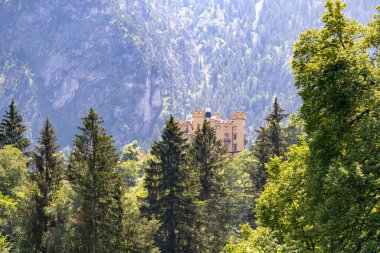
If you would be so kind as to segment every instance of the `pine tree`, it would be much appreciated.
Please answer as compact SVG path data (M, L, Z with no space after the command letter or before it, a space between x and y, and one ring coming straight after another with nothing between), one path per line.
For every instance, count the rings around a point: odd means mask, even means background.
M47 213L46 209L50 204L55 193L59 188L63 175L63 166L61 158L57 154L59 146L56 143L57 139L52 124L47 118L40 133L40 137L32 155L33 155L33 161L35 169L32 173L32 179L37 185L38 191L35 197L36 205L36 226L34 238L36 238L36 248L41 252L47 252L46 241L44 243L43 239L54 226L52 218Z
M146 171L145 182L145 186L148 191L147 204L148 202L147 213L148 217L155 217L161 224L157 236L156 243L162 252L174 253L181 252L193 252L192 233L192 229L195 216L195 206L189 192L189 180L191 176L189 171L186 166L186 152L185 140L179 126L174 120L172 115L167 122L162 134L162 140L156 142L152 145L151 152L153 158L149 160L149 165Z
M215 131L208 122L204 121L202 128L196 130L193 142L190 147L190 166L194 168L199 178L200 189L198 198L201 204L200 217L197 219L201 221L197 231L205 231L201 238L203 242L198 251L203 252L207 251L214 252L219 252L225 244L228 212L225 205L226 197L226 181L224 175L224 169L227 163L226 151L221 140L217 139Z
M19 115L15 103L13 98L9 107L9 111L6 111L0 124L0 147L7 145L13 145L23 151L31 144L28 139L23 137L23 135L26 130L26 126L22 124L23 119L22 115Z
M107 135L105 129L100 125L104 122L91 107L88 115L82 118L83 122L83 126L78 127L80 131L76 136L74 143L74 149L70 156L69 173L74 189L80 197L81 203L79 212L77 215L76 239L77 241L73 251L97 253L98 252L120 252L120 248L117 244L120 240L118 233L120 230L120 202L123 192L120 187L120 173L116 168L118 157L111 136Z

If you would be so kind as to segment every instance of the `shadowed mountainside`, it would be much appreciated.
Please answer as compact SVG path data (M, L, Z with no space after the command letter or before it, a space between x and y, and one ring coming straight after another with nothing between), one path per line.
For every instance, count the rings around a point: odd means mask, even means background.
M49 116L55 124L61 146L71 145L80 117L86 114L91 105L105 120L107 127L119 146L136 139L146 148L158 136L164 121L172 111L176 117L187 118L193 108L207 108L221 111L223 117L229 117L233 110L248 111L249 140L253 139L254 131L263 121L264 116L270 111L274 96L278 97L281 105L289 112L295 112L301 102L294 87L289 62L291 57L292 45L302 31L312 27L319 27L324 2L308 0L203 1L197 0L169 1L159 0L123 1L119 0L69 1L54 0L50 1L2 0L0 4L0 111L4 111L11 98L15 98L30 130L29 137L34 140L45 117ZM367 22L375 11L376 1L352 0L348 2L347 14L361 22Z

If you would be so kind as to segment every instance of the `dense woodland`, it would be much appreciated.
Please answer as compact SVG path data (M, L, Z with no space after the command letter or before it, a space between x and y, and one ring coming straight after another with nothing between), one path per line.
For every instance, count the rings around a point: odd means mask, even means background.
M58 144L53 122L47 118L41 127L39 137L33 147L25 135L27 128L23 122L23 115L13 98L4 114L0 126L0 252L170 252L226 252L230 253L269 252L380 252L380 246L380 96L380 15L376 13L369 24L363 25L343 15L345 4L339 0L328 0L322 20L325 25L320 29L311 29L301 34L299 41L294 44L293 58L291 63L297 89L302 100L298 115L289 115L282 109L280 100L274 99L272 110L265 118L266 124L257 129L257 137L251 148L240 153L238 157L230 159L221 140L217 139L213 128L206 122L196 131L193 143L187 144L180 129L173 116L169 116L161 133L161 138L153 143L148 154L144 154L136 141L126 145L118 152L115 146L115 139L107 133L102 117L91 108L82 118L70 150L62 154Z

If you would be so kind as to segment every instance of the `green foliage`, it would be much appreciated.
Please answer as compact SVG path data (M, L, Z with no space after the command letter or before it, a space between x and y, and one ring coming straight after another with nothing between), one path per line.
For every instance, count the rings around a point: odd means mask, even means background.
M10 146L4 146L0 151L0 190L4 195L15 196L17 189L17 187L21 185L25 180L27 175L26 164L26 159L23 154L20 150L14 147Z
M279 245L275 237L273 232L268 228L260 227L254 230L247 224L241 225L241 232L242 238L235 243L230 243L224 248L224 252L229 253L258 253L279 252Z
M9 107L9 111L6 111L0 124L0 147L7 145L13 145L23 151L27 148L30 144L29 140L23 137L23 135L26 130L26 126L22 124L23 118L18 112L18 110L15 105L14 99L13 98Z
M189 170L194 170L196 177L196 182L199 186L199 193L197 194L198 206L197 224L198 236L200 243L198 250L200 252L219 252L225 244L228 228L228 221L227 192L226 177L224 170L228 162L225 148L221 140L217 139L215 130L211 127L209 122L204 121L202 127L195 131L194 138L189 149ZM203 230L205 234L202 234Z
M304 211L306 207L305 200L305 172L307 168L306 161L310 152L306 141L299 146L291 146L289 151L286 155L286 160L282 162L280 159L273 159L267 166L269 171L276 171L269 179L263 192L257 202L256 211L259 225L266 228L269 228L274 231L277 239L280 244L299 249L315 250L315 243L312 238L313 226L309 221L305 220Z
M8 196L4 196L0 191L0 245L0 249L5 250L10 248L9 236L13 236L15 231L15 220L17 212L17 202L13 199Z
M27 204L33 190L33 186L28 181L26 165L27 161L22 152L15 147L7 145L0 149L0 226L2 245L6 251L6 249L10 249L14 252L25 252L24 241L25 236L30 230L31 226L24 226L24 222L31 219L29 207ZM27 241L31 241L29 236Z
M27 177L26 160L22 152L18 149L12 146L7 145L0 149L0 227L1 243L4 251L14 245L17 238L18 223L19 206L20 201L22 201L22 197L27 181Z
M194 141L188 146L178 125L171 115L159 141L154 143L148 156L143 160L142 152L135 141L123 147L119 158L112 139L106 132L101 118L91 109L79 128L66 172L63 156L58 155L55 134L50 122L46 121L32 156L29 177L23 152L27 147L27 141L23 136L25 130L13 100L1 124L0 175L0 252L185 252L220 252L230 236L230 241L223 252L378 252L380 248L379 160L380 133L380 67L380 19L378 13L366 27L343 16L344 3L339 0L328 0L323 18L324 28L307 30L295 45L292 65L296 84L303 102L299 116L292 116L286 127L281 126L286 116L275 98L272 112L266 117L267 125L258 130L258 137L251 151L242 151L236 159L227 160L223 145L207 122L196 131ZM258 81L244 77L254 77L258 73L237 75L242 63L252 67L252 46L246 40L244 50L231 50L231 45L243 38L255 38L255 33L240 33L233 29L243 19L223 13L228 7L232 13L250 12L257 3L244 4L222 1L200 3L191 0L176 4L166 2L160 10L153 12L146 0L140 4L115 8L120 11L126 7L129 14L111 24L128 31L134 46L150 53L149 42L143 39L143 31L154 31L157 35L172 31L170 19L164 21L165 25L135 22L131 32L126 25L134 12L161 18L159 12L171 9L180 11L181 18L197 16L194 20L187 19L183 27L197 30L195 44L202 42L198 52L207 55L222 55L228 59L234 54L245 60L225 63L216 59L199 61L202 80L199 91L189 100L175 101L176 96L192 93L175 85L165 90L161 119L170 111L185 112L192 103L202 97L205 105L216 107L215 100L209 99L217 93L232 94L231 101L256 101L249 96L256 92ZM147 63L149 73L160 76L158 68L166 59ZM235 91L236 85L222 86L232 80L243 87ZM215 71L232 68L223 78ZM213 31L211 37L202 35L202 29ZM186 46L187 42L180 38L178 43ZM3 145L12 138L11 145ZM237 232L239 224L246 224ZM9 78L2 74L3 82ZM232 33L220 33L226 29Z
M138 161L140 158L141 152L142 152L140 147L137 146L137 141L133 141L133 142L126 145L121 149L121 159L123 162L131 160L134 161Z
M157 219L160 224L157 234L156 243L162 252L190 252L194 246L192 231L195 220L196 211L192 196L190 195L191 177L190 171L186 168L186 148L183 133L171 115L162 133L162 140L156 142L152 145L151 152L152 157L148 161L149 165L145 169L146 174L144 184L148 194L146 199L148 206L146 212L148 217Z
M269 130L269 135L271 142L274 156L281 156L284 152L285 147L284 146L284 138L283 136L281 124L284 118L285 118L289 115L285 114L283 109L279 106L277 99L276 97L273 106L273 110L266 118L267 126Z
M303 103L300 111L305 123L307 134L331 125L325 131L332 130L336 131L328 143L338 145L343 132L348 129L353 120L364 111L361 106L365 102L364 98L373 87L372 68L367 50L359 40L363 37L364 28L356 23L343 16L342 9L346 6L340 1L328 1L326 5L327 11L322 18L326 26L320 31L314 29L301 34L300 41L294 44L294 56L292 65L297 87L301 89L300 93Z
M106 130L101 126L102 120L91 107L88 115L82 118L83 122L83 126L78 127L81 133L76 135L73 152L71 153L69 167L69 178L71 179L73 190L77 193L81 203L77 215L77 222L74 227L78 233L75 244L74 251L94 252L115 251L119 250L120 228L121 224L120 217L120 206L119 201L122 195L120 182L121 176L116 167L118 159L111 137L106 134Z
M137 142L133 140L133 142L124 146L121 151L121 158L117 168L121 171L124 176L127 186L132 187L136 186L137 182L141 180L143 176L144 171L143 166L144 160L140 160L143 158L143 153L140 147L137 146Z
M123 241L123 252L145 252L150 253L159 252L158 248L155 245L155 237L159 227L159 222L154 219L149 220L141 215L140 211L142 203L138 198L143 198L146 193L143 188L141 183L140 183L134 187L129 188L125 194L123 198L123 203L125 212L123 220L123 234L125 237Z
M13 219L14 225L14 232L11 239L15 242L14 252L36 252L37 238L34 237L34 231L39 228L36 227L37 211L36 202L34 198L38 190L36 185L29 180L27 180L18 191L16 200L17 202L17 211Z
M190 164L195 170L199 177L200 188L199 197L200 201L206 200L224 195L225 187L223 184L224 181L223 176L223 169L227 162L226 151L221 140L217 139L215 131L206 120L204 121L202 127L196 130L189 150L190 160Z
M378 80L379 69L376 59L377 52L370 54L370 45L374 46L376 19L370 24L372 28L362 26L344 16L342 12L346 5L338 0L328 0L326 6L327 12L321 17L325 25L321 30L312 29L302 34L299 41L295 45L292 65L296 83L303 101L300 111L300 116L304 122L305 130L311 139L291 148L284 161L273 159L267 166L268 170L273 172L258 202L256 209L260 226L272 228L279 243L288 250L295 249L302 252L377 252L379 248L379 204L378 179L380 175L376 165L380 158L378 154L380 123L378 113L380 106Z
M299 145L301 142L302 138L304 138L305 134L304 125L303 120L298 116L300 115L291 114L290 116L290 120L288 120L284 129L283 128L285 146L288 147L295 144Z
M11 248L11 246L9 242L7 241L7 237L0 234L0 252L3 253L9 253Z
M260 127L256 141L252 146L252 153L254 157L257 161L257 170L252 174L251 178L255 186L257 192L262 191L265 185L268 175L265 168L265 164L269 161L272 156L273 158L273 151L268 128Z
M230 218L229 219L229 224L234 230L241 224L249 223L251 226L255 226L256 222L254 211L255 200L259 194L256 188L257 182L255 181L258 177L258 163L253 156L252 153L247 150L243 150L238 156L231 160L224 168L227 181L227 194Z
M36 228L33 232L34 238L36 238L36 249L42 252L47 252L47 240L43 238L54 233L56 222L48 215L47 210L51 203L56 193L59 189L64 176L63 159L57 154L59 146L55 143L57 141L54 129L49 119L46 120L41 130L38 142L32 154L34 169L31 174L31 178L36 184L38 188L36 195L32 198L37 202L35 203L36 209L36 215L35 226Z
M380 63L380 6L378 6L377 11L378 11L368 25L368 31L365 35L365 42L367 46L373 50L373 54L371 55L370 55L372 62L372 64L376 67L373 74L375 75L377 79L379 79L380 73L380 67L379 69Z
M374 162L379 158L374 153L380 141L376 133L380 130L378 112L379 108L377 65L372 62L365 41L366 28L343 16L344 2L329 0L326 5L327 10L322 19L326 25L320 30L311 30L301 35L300 41L295 44L294 59L292 64L297 87L301 89L300 94L303 100L303 104L301 108L301 116L305 121L305 128L308 133L314 135L310 145L311 154L308 163L306 190L309 200L308 216L316 225L318 232L316 237L323 249L337 251L361 251L368 244L378 240L378 231L379 227L375 225L379 215L375 204L379 196L376 192L378 187L377 179L379 175L376 167L368 159L368 154Z
M76 217L76 208L78 204L78 197L72 188L68 181L64 180L60 182L59 188L56 189L54 194L51 199L49 204L44 210L52 225L54 224L54 227L48 231L48 233L44 235L44 242L46 245L47 252L57 252L66 253L73 252L73 245L76 241L75 235Z
M129 161L121 162L118 164L118 168L121 172L123 175L126 182L127 186L132 187L136 186L137 183L142 179L143 173L143 168L142 161L141 161L127 160Z
M258 135L256 140L252 147L252 151L253 155L258 162L257 166L257 170L250 175L256 187L256 192L261 192L263 189L265 184L268 177L268 173L265 168L270 159L276 157L280 157L283 155L291 141L287 139L287 133L290 133L290 128L282 128L282 122L288 115L284 113L284 111L278 103L277 99L276 97L273 106L273 111L265 118L267 125L266 127L261 127L257 131Z

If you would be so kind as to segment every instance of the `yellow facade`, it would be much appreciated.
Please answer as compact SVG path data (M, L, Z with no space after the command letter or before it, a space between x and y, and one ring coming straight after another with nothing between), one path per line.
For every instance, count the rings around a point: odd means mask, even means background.
M182 129L184 131L188 141L191 142L193 139L196 129L202 127L203 121L205 120L209 122L211 126L215 129L217 138L221 140L224 144L227 150L231 157L234 157L244 149L246 144L245 132L246 112L233 112L231 120L226 120L220 119L220 113L216 111L215 116L212 117L210 113L203 110L193 110L192 114L193 118L191 120L183 121L178 121L178 122Z

